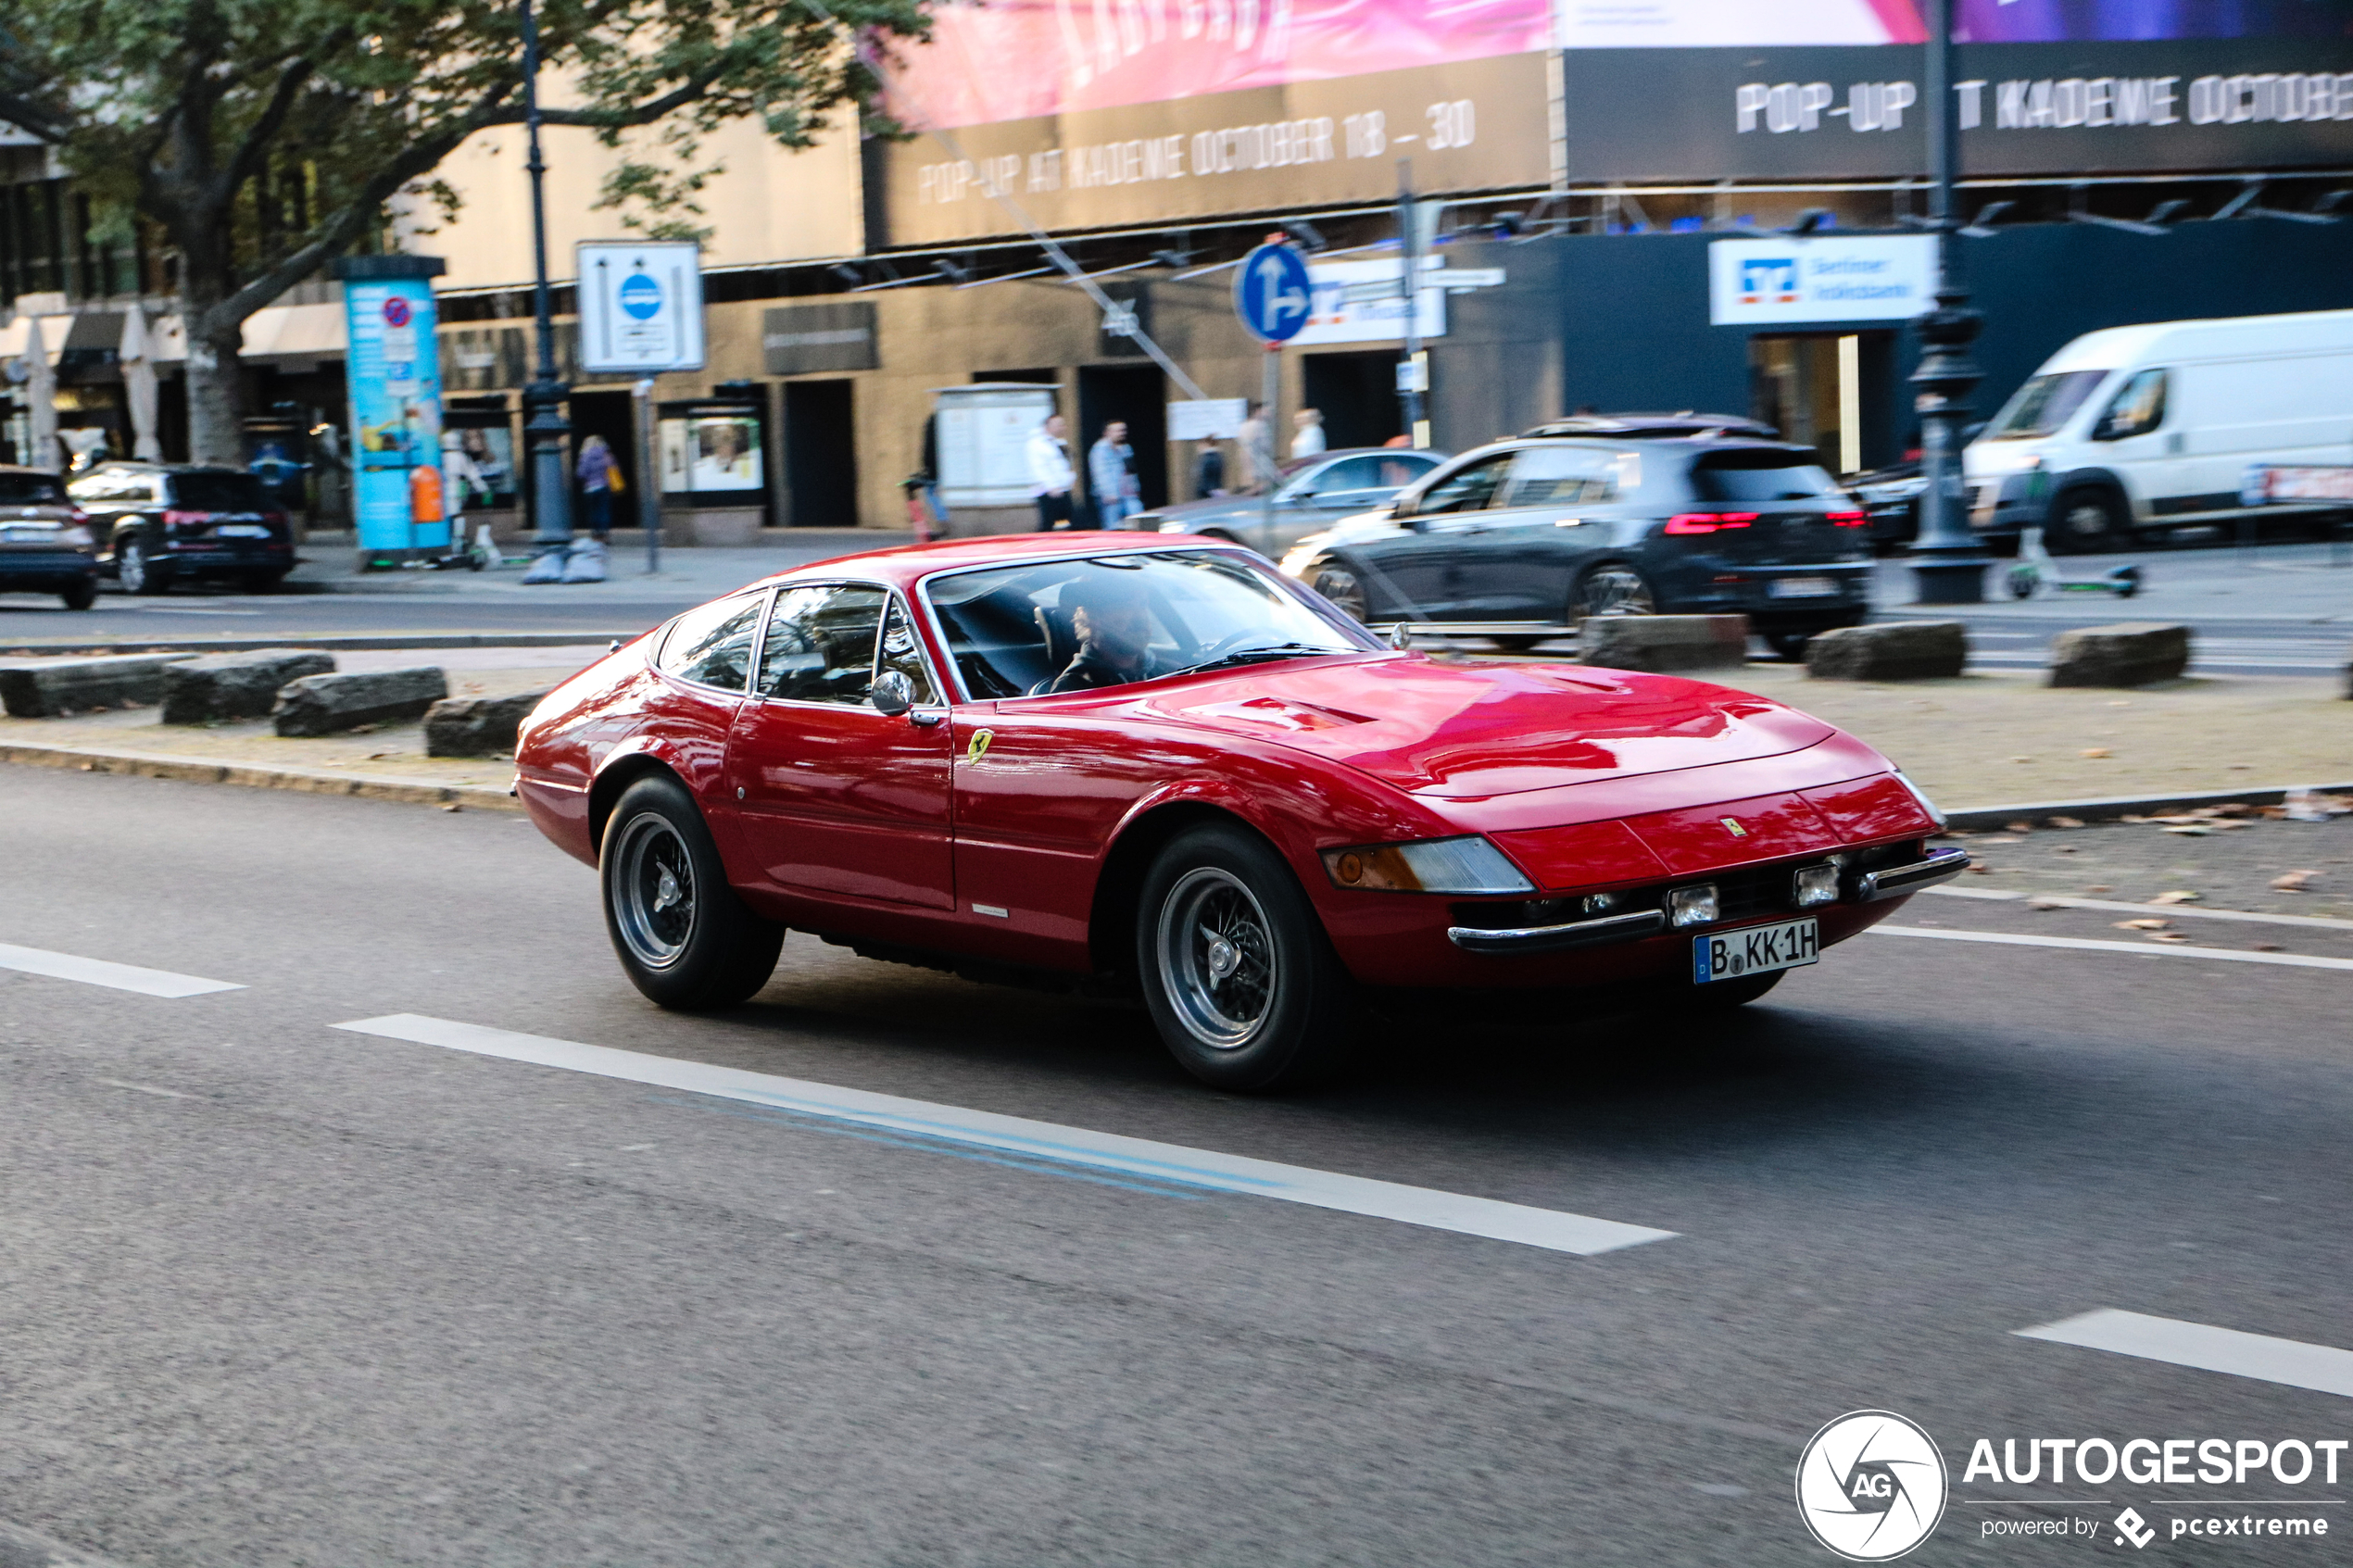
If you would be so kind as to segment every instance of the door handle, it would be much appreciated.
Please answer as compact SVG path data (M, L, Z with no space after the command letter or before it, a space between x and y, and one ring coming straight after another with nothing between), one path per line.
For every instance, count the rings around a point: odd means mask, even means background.
M947 717L945 710L932 709L911 709L908 715L911 723L917 727L930 728L939 726Z

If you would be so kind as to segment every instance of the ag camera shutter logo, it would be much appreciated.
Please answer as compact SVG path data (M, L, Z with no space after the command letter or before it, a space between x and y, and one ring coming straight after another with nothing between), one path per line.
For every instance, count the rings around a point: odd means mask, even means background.
M1885 1411L1860 1411L1843 1415L1825 1425L1806 1445L1796 1473L1796 1499L1802 1518L1817 1540L1838 1557L1856 1562L1881 1562L1904 1556L1934 1532L1946 1505L1949 1480L1941 1452L1924 1429L1902 1416Z

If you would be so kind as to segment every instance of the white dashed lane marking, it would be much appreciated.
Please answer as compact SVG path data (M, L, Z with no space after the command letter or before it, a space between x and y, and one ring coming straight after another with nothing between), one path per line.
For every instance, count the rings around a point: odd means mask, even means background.
M336 1029L748 1103L768 1109L1094 1172L1109 1172L1158 1183L1263 1198L1585 1256L1668 1238L1676 1233L1567 1212L1451 1193L842 1087L405 1013L340 1023Z
M1925 893L1943 897L2003 901L2028 901L2069 909L2271 924L2353 932L2353 921L2334 918L2236 910L2189 904L2148 904L1996 889L1981 889L1941 886L1921 890Z
M2353 1398L2353 1350L2110 1309L2103 1309L2042 1326L2015 1331L2018 1336Z
M1941 929L1883 924L1869 928L1865 935L1912 937L2110 953L2150 959L2189 959L2353 972L2353 959L2245 951L2187 945L2162 947L2122 941Z
M0 968L167 998L177 998L245 988L239 985L40 949L0 944Z

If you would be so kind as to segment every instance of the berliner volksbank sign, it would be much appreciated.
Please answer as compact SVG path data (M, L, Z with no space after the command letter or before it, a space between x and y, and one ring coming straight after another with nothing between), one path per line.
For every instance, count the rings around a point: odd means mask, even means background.
M1936 239L1930 235L1793 236L1715 241L1710 245L1710 320L1716 326L1907 320L1932 307Z

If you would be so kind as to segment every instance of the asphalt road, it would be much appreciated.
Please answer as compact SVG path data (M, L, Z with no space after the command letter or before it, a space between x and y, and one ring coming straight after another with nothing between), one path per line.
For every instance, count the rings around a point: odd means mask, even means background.
M1923 895L1893 922L1931 935L1859 937L1730 1022L1570 1010L1554 1027L1504 1026L1474 1009L1371 1031L1369 1067L1347 1086L1290 1100L1225 1098L1179 1075L1135 1010L868 962L797 935L766 992L724 1017L661 1014L620 978L598 916L594 878L512 816L7 768L0 962L36 968L98 960L242 987L169 997L0 966L0 1517L137 1565L427 1565L1825 1563L1792 1498L1807 1436L1847 1411L1900 1411L1934 1436L1951 1470L1952 1505L1911 1562L2055 1562L2096 1550L2170 1563L2345 1562L2353 1461L2298 1484L2014 1485L1962 1476L1975 1439L2353 1438L2352 1077L2353 926L2176 920L2196 953L2171 950L2108 910ZM982 1148L956 1130L979 1110L1673 1232L1591 1256L1188 1183ZM686 1062L929 1101L939 1136L648 1083ZM2260 1336L2232 1374L2020 1335L2104 1309ZM398 1013L634 1053L613 1077L333 1027ZM2352 820L2261 826L2197 841L2197 852L2351 878ZM2170 1521L2223 1513L2331 1520L2329 1537L2171 1541ZM1987 1537L1988 1520L2084 1520L2076 1539ZM2159 1530L2145 1552L2109 1544L2126 1504Z

